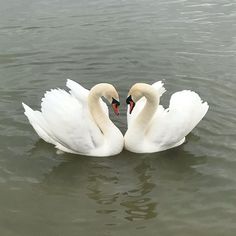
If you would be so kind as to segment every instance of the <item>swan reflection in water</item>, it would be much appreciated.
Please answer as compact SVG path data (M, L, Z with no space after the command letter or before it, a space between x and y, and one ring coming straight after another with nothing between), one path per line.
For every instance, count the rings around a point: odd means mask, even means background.
M99 214L102 218L107 217L106 224L113 223L117 218L130 221L145 220L156 218L160 212L159 208L164 209L166 204L171 201L172 197L178 189L187 188L195 191L194 186L188 184L185 179L198 174L193 166L203 162L203 158L196 158L191 154L185 151L182 147L160 153L150 154L136 154L125 151L114 157L92 158L75 156L68 154L60 155L60 164L57 160L54 167L44 175L43 179L40 184L41 188L49 194L61 195L77 202L78 212L82 218L87 217L96 218ZM84 216L80 207L84 207L87 213ZM58 160L56 155L54 158Z
M96 212L105 214L117 211L122 206L122 211L126 211L121 215L127 215L124 217L128 220L143 219L148 219L157 216L156 209L157 201L148 195L156 185L152 181L150 172L151 168L150 163L146 163L145 159L141 158L140 160L134 159L130 160L128 166L124 163L127 157L134 156L136 155L128 152L123 152L122 158L120 160L116 159L110 160L110 164L104 163L98 161L96 167L91 170L88 180L88 196L102 206L102 209ZM120 169L116 168L120 165Z

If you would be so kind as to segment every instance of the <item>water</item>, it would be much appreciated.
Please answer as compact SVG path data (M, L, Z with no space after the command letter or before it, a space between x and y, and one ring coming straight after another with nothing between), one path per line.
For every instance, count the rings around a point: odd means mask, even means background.
M235 140L236 109L235 104L236 80L236 3L231 0L188 0L140 0L122 1L94 0L88 1L62 0L1 1L0 16L0 164L0 234L12 236L39 235L152 235L235 235L236 231L236 145ZM41 98L46 90L57 87L65 88L65 78L72 78L88 88L99 82L109 82L115 85L120 93L122 105L120 118L112 117L123 133L126 129L125 100L129 87L136 82L154 82L162 79L168 91L163 98L163 103L167 106L171 94L181 89L193 89L210 104L210 109L203 121L189 135L185 144L175 149L155 154L136 155L125 151L116 157L108 158L87 158L69 154L57 155L54 147L39 140L23 114L22 101L34 108L38 108Z

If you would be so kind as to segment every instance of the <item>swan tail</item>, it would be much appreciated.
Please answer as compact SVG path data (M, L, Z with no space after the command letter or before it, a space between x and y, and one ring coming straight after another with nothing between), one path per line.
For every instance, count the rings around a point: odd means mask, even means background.
M166 92L166 90L164 86L164 83L161 81L159 81L152 84L152 85L157 91L160 97Z
M28 119L30 123L40 138L41 138L45 141L52 144L56 145L56 143L45 130L45 120L44 120L41 112L32 110L29 106L23 103L22 104L22 105L25 111L24 113Z

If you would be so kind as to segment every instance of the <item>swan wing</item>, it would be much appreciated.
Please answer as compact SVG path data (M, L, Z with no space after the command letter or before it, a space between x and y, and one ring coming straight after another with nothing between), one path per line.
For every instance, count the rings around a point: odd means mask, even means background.
M22 104L25 111L24 113L27 117L30 123L33 127L38 135L45 141L52 144L56 145L57 144L56 139L50 129L41 112L32 110L30 107L23 103Z
M68 92L82 103L86 105L87 103L87 99L89 94L89 90L88 90L78 83L72 80L68 79L67 78L66 86L71 90ZM109 111L107 106L105 102L100 98L100 102L102 107L106 115L109 116Z
M132 114L129 114L129 107L128 105L127 114L127 119L128 127L135 119L143 108L146 102L146 98L144 97L137 102L132 112ZM152 84L152 85L155 89L159 96L161 97L165 91L166 91L164 87L164 83L162 81L158 81ZM163 108L160 104L159 109L163 109Z
M209 107L207 102L203 102L198 94L192 91L186 90L182 90L184 91L177 92L172 95L170 100L170 104L168 109L158 109L152 120L148 129L147 136L149 141L153 142L155 146L159 147L164 150L175 146L182 141L184 141L185 136L198 124L205 115Z
M41 112L33 110L24 104L25 114L28 118L31 124L40 137L46 141L53 144L58 148L64 151L83 154L88 154L88 150L90 151L102 145L103 140L103 136L100 130L96 125L90 115L87 104L64 90L58 89L53 89L53 90L46 92L41 104Z

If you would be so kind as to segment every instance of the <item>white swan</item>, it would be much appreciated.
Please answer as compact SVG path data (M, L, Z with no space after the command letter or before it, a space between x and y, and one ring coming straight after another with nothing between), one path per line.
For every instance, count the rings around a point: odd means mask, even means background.
M101 97L104 96L111 104L116 114L118 114L119 99L118 94L114 87L108 83L103 83L96 85L89 91L77 83L71 80L67 80L67 86L70 90L69 93L61 89L55 89L46 92L41 104L41 111L35 111L22 102L22 104L25 110L25 114L38 135L45 141L52 144L57 148L65 152L91 156L108 156L115 155L121 152L123 148L124 142L123 136L119 129L115 126L109 118L107 105L102 101Z
M133 85L129 92L128 97L126 101L130 108L127 114L128 129L124 137L125 141L125 148L130 151L138 153L151 153L166 150L181 145L185 140L185 136L190 133L192 129L196 126L205 115L209 107L207 103L202 101L198 94L192 91L186 90L174 93L171 98L169 108L165 110L159 103L161 95L165 92L165 88L163 87L163 83L160 81L151 85L140 83Z

